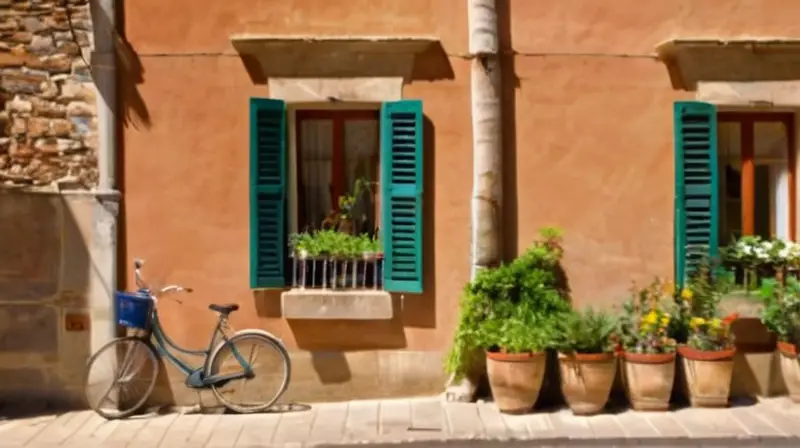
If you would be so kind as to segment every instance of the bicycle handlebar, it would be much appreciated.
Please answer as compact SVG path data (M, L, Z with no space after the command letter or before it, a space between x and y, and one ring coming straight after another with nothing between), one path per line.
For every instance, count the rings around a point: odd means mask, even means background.
M150 289L146 282L142 279L141 270L144 264L144 260L137 258L133 262L134 266L135 280L138 288L143 289ZM175 292L181 292L192 293L194 289L177 285L169 285L164 287L159 290L159 295L164 294Z

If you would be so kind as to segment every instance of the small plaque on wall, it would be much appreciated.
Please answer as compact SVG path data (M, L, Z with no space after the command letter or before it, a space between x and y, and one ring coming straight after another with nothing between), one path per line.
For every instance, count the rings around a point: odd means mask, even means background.
M88 314L80 313L65 313L65 330L68 332L79 332L88 331L90 327L90 319Z

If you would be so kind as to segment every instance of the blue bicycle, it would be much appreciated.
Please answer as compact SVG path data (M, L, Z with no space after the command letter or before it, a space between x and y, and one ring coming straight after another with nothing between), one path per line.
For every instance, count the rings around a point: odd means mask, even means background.
M157 307L158 300L174 293L191 293L191 289L176 285L167 286L154 293L141 277L142 260L135 260L134 269L138 291L134 293L116 292L115 297L118 324L133 330L135 334L110 341L89 358L85 382L85 391L88 404L97 413L107 419L119 419L132 415L145 405L154 388L159 372L158 356L164 357L186 375L185 386L195 389L211 389L222 405L235 412L242 413L262 412L271 407L282 395L288 386L291 368L288 352L279 339L263 330L249 329L234 332L228 324L229 315L239 308L236 304L211 304L209 309L220 314L206 350L190 350L180 347L167 336L159 321ZM174 352L204 358L200 367L193 367L177 357Z

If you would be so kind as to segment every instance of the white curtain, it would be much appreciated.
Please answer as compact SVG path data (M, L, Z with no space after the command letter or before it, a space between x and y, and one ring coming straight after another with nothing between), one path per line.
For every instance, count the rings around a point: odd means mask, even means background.
M299 206L304 208L307 224L315 226L319 226L333 206L330 195L330 186L332 179L332 148L333 122L329 120L305 120L301 122L300 151L302 183L304 187L304 202Z

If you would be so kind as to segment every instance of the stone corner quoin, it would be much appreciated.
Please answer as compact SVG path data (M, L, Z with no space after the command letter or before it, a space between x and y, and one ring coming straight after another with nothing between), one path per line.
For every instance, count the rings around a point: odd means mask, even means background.
M89 62L93 40L89 0L0 0L0 185L7 187L43 187L58 183L67 183L78 188L89 189L96 186L98 178L97 155L98 146L96 108L96 90L92 81Z

